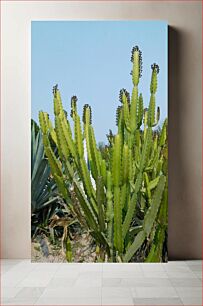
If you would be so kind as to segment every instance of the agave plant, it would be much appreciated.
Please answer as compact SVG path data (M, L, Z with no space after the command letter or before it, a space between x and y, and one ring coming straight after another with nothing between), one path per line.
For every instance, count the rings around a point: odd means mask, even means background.
M58 187L59 191L74 214L78 216L78 220L85 219L85 224L94 238L97 245L97 254L99 251L101 260L116 262L120 261L127 262L139 259L139 254L143 253L142 260L151 261L160 261L165 260L164 247L166 243L167 217L167 121L166 119L159 134L153 128L158 125L160 114L160 109L156 107L155 95L157 90L157 78L160 68L155 64L151 65L152 71L150 89L151 96L148 108L144 110L142 93L137 92L142 70L142 58L140 49L136 46L132 51L131 59L133 67L131 71L133 87L131 96L125 89L120 91L120 105L117 110L116 120L118 129L114 136L111 130L108 136L109 144L105 151L105 158L97 144L92 123L92 111L89 105L84 105L83 116L83 127L77 111L77 99L75 95L71 100L71 115L74 125L73 133L67 113L64 111L59 91L56 85L53 90L54 100L55 128L52 124L47 113L39 112L39 120L43 135L43 142L52 172ZM73 184L73 188L79 202L79 210L71 202L71 193L66 182L70 180ZM55 154L50 145L50 135L58 148L59 158ZM88 157L88 164L85 157L86 152Z
M31 128L31 202L32 224L34 231L40 223L47 223L49 218L52 214L55 209L56 209L56 205L51 206L51 204L55 204L59 199L57 192L57 187L53 178L51 175L50 167L48 161L45 157L44 148L41 131L35 122L32 119Z

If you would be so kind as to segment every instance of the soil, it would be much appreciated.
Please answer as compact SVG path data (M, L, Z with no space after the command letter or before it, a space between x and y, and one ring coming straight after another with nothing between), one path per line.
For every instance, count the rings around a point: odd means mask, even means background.
M61 238L57 238L56 243L51 243L50 239L47 236L43 235L43 237L39 236L32 240L31 249L31 256L32 262L67 262L65 254L63 254L61 244ZM81 234L78 233L73 236L71 240L72 256L72 262L96 262L96 246L94 243L92 238L88 232L85 232Z

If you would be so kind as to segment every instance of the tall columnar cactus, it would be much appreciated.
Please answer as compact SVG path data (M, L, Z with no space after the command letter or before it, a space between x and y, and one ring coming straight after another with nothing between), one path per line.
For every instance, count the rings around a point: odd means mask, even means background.
M145 252L145 260L150 261L162 260L163 245L166 239L167 215L167 119L164 123L160 132L153 128L159 123L160 109L155 113L156 105L155 96L157 89L157 78L159 71L159 66L153 63L150 90L151 95L148 108L144 110L143 98L138 89L142 70L142 59L141 52L137 46L133 48L131 60L133 65L131 74L133 87L131 96L124 88L120 92L120 105L117 110L116 118L117 126L117 135L108 134L109 144L105 158L101 153L97 145L93 128L91 107L86 104L83 110L83 118L82 123L77 111L77 99L74 95L71 100L71 115L74 125L72 133L69 116L63 108L59 90L56 85L53 90L54 100L55 128L51 123L47 114L43 112L39 112L39 120L42 131L45 150L51 169L59 190L72 212L80 220L82 215L85 219L85 223L95 240L98 250L103 250L107 261L131 261L141 250ZM71 198L68 181L72 181L72 186L80 204L80 212L75 208ZM57 156L53 151L50 144L50 136L58 148ZM88 162L84 157L87 150Z

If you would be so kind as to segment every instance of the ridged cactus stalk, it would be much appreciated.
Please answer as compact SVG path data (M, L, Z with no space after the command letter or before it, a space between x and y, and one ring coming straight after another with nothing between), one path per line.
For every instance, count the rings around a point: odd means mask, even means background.
M131 96L124 88L120 92L120 100L121 104L116 111L117 134L108 136L109 144L106 148L107 153L103 156L97 144L92 123L92 110L88 104L84 105L82 122L77 111L77 96L72 97L70 117L63 108L59 90L56 85L53 90L54 102L55 125L54 128L47 113L39 112L39 120L42 131L45 150L51 169L59 190L71 212L79 221L84 219L81 225L86 226L95 241L97 252L100 256L100 260L112 262L123 262L136 261L140 258L146 261L163 261L167 259L164 253L167 237L167 119L163 124L161 129L154 128L159 124L160 109L156 107L157 78L159 71L158 65L152 64L149 107L144 109L143 97L138 88L142 71L142 57L141 52L137 46L132 49L132 82L133 86ZM75 207L70 190L70 181L80 205ZM50 142L50 136L56 144L58 151L53 153ZM70 122L71 117L73 121L73 131Z

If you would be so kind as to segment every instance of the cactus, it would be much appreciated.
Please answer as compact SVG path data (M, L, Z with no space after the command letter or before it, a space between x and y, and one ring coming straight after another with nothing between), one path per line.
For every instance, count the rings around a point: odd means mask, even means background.
M138 89L142 71L142 57L141 52L137 46L133 48L131 60L133 65L131 74L133 87L131 96L125 89L121 89L119 97L121 104L117 109L116 115L117 133L113 135L112 130L107 136L109 143L104 155L97 145L92 122L92 109L87 103L83 109L83 116L81 121L77 111L77 97L73 96L71 100L71 109L70 116L73 121L74 133L72 133L69 115L63 108L59 90L56 85L53 90L54 100L55 128L51 123L47 114L43 112L38 113L43 136L45 151L49 161L53 176L58 186L58 190L76 216L79 211L70 202L71 194L67 181L71 181L76 196L80 204L80 220L83 215L88 228L95 241L97 248L106 260L118 262L123 261L127 262L132 260L136 253L148 244L143 260L152 261L163 260L162 251L166 237L165 233L167 226L166 218L167 196L167 186L166 182L167 172L167 121L166 119L160 132L153 129L158 125L160 116L160 109L156 107L156 96L159 68L157 64L153 64L150 88L151 95L148 108L144 110L143 96ZM58 157L53 151L50 144L50 136L58 147ZM88 161L85 160L85 147L87 152Z

